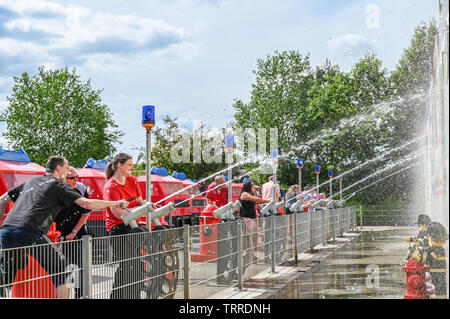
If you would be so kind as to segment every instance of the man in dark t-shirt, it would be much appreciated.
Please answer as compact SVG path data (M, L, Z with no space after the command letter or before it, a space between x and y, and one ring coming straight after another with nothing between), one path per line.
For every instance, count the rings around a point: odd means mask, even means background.
M87 235L85 224L91 211L79 206L75 202L72 205L61 210L56 217L55 221L57 230L61 232L61 236L66 240L81 239L85 235ZM66 183L72 187L72 189L79 193L86 198L90 198L88 196L86 187L82 183L78 182L78 176L77 172L73 167L69 166L68 176L66 178Z
M2 269L3 280L9 283L14 281L18 261L11 260L15 256L20 259L27 257L23 255L24 249L11 249L14 248L48 243L45 236L58 213L64 208L70 206L74 203L86 209L104 209L108 207L126 207L128 203L124 200L118 201L107 201L87 199L65 182L69 167L67 160L61 156L52 156L48 161L46 167L47 174L34 177L25 183L12 189L0 197L0 221L3 216L6 207L11 201L16 203L6 217L0 229L0 248L9 249L6 254L2 251ZM47 269L52 273L62 273L64 269L64 259L56 255L55 249L50 250L50 256L37 250L27 248L27 254L33 255L45 270L45 263L52 263L52 269ZM70 291L63 281L63 275L52 276L52 280L56 287L57 297L68 298Z

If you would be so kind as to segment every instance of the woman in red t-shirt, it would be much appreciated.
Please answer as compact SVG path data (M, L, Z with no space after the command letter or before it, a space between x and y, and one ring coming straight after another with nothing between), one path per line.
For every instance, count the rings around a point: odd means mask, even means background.
M127 213L127 209L122 209L108 208L106 214L106 228L108 236L112 236L111 243L115 260L119 262L119 266L115 274L115 278L111 295L111 299L140 299L140 276L138 253L135 248L132 242L135 241L134 236L119 236L130 233L131 227L125 224L121 218L123 214ZM129 202L128 206L129 210L146 202L142 198L141 191L136 178L130 174L133 169L133 161L130 155L123 153L119 153L114 158L112 162L108 164L105 172L107 181L103 190L105 199L113 200L111 198L124 199Z
M130 155L123 153L119 153L114 158L112 162L108 164L105 172L107 181L103 190L104 198L108 200L117 200L124 199L128 201L128 210L138 206L142 205L146 202L142 198L141 191L136 177L135 177L130 174L133 169L133 161ZM124 224L121 218L123 214L127 213L126 209L107 208L106 219L106 229L108 233L114 229L115 233L126 233L131 229Z

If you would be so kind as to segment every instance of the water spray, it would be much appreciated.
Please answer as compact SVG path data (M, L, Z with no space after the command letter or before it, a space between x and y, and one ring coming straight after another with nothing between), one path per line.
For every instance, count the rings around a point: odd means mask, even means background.
M417 163L413 164L412 164L391 174L380 179L374 182L359 189L346 198L345 201L347 201L357 193L369 187L386 179L390 177L403 171L411 168L419 164ZM356 184L355 182L354 186ZM350 188L349 186L348 188Z
M343 188L343 192L353 187L358 184L359 184L372 177L390 169L403 163L407 161L409 161L416 158L417 157L421 155L417 154L415 156L408 158L402 160L388 166L368 176L349 186L344 189Z

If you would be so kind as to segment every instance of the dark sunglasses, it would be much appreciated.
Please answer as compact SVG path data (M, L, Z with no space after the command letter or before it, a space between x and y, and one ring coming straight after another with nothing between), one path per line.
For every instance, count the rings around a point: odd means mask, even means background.
M79 179L77 178L80 176L74 176L72 177L66 177L66 179L71 180Z

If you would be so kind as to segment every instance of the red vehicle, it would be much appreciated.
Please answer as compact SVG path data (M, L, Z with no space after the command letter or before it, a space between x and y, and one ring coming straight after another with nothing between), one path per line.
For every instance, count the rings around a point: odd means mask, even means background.
M205 196L200 194L199 186L197 185L188 189L187 192L189 192L191 196L190 204L191 226L199 225L199 217L201 214L206 205L206 201L207 201ZM183 186L186 187L194 185L196 183L193 181L188 179L183 181Z
M21 184L26 182L33 177L39 175L45 175L45 168L35 163L32 163L29 157L23 150L15 151L5 150L0 147L0 194L3 194L9 190ZM13 205L12 201L8 206L3 217L3 220Z
M103 188L106 183L106 177L105 172L107 161L105 160L96 160L89 158L86 163L84 168L76 169L78 176L79 176L78 181L82 183L86 186L88 195L90 199L103 199ZM87 222L87 227L90 234L95 237L101 237L106 236L105 218L106 210L99 210L97 211L92 211Z
M164 168L160 168L152 167L151 172L151 181L152 187L151 191L152 195L151 199L152 203L160 203L157 205L164 206L170 202L174 203L176 208L174 212L172 212L172 219L169 224L179 227L186 223L190 223L189 206L189 201L190 197L189 190L185 191L181 191L184 187L182 181L171 176L169 176L167 170ZM143 175L138 176L138 180L144 199L146 199L146 176ZM167 216L167 220L171 216Z

